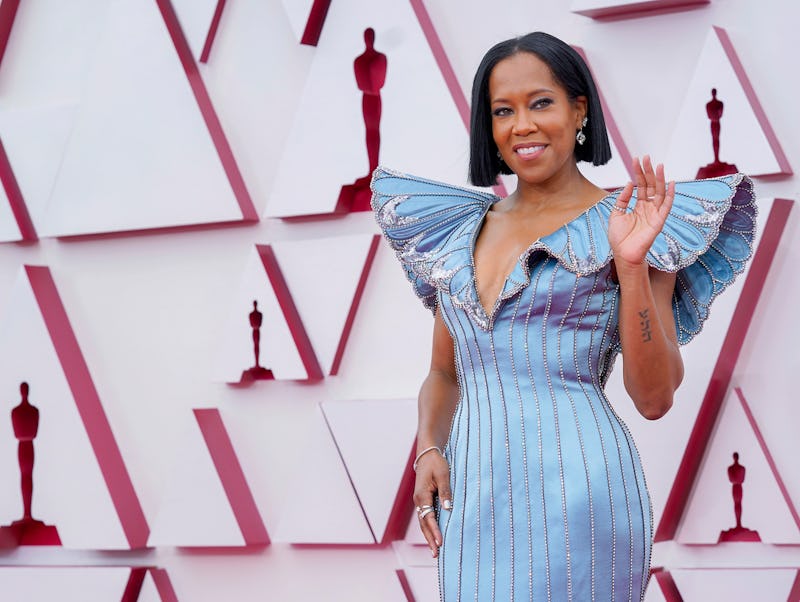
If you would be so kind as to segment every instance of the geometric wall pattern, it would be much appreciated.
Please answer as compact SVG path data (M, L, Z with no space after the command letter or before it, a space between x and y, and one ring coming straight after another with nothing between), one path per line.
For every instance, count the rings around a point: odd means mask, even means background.
M330 5L303 91L297 102L297 109L265 216L270 217L312 216L334 212L342 187L368 175L369 164L364 143L365 124L362 109L362 93L356 85L352 62L365 51L364 30L372 27L375 32L375 49L387 57L386 81L380 90L382 107L380 121L380 161L389 164L406 163L407 170L426 173L450 174L453 179L462 180L466 165L463 149L467 143L466 132L410 3L380 0L366 4L351 0L341 0ZM403 150L426 137L429 119L435 119L437 128L437 145L419 145L412 157ZM336 161L313 161L314 178L303 177L309 167L308 152L316 156L336 155Z
M719 138L719 161L734 163L738 169L753 176L792 173L791 167L734 47L731 37L725 29L714 26L708 34L695 68L695 72L684 97L667 156L668 163L678 178L687 179L695 178L698 167L714 162L709 115L706 109L707 103L712 102L712 89L716 91L716 97L722 104ZM686 144L695 132L706 132L706 144Z
M367 175L365 123L353 62L365 49L364 30L375 29L375 49L387 58L386 82L381 88L381 164L456 184L466 183L468 89L475 66L489 44L530 29L544 29L582 49L599 81L615 156L607 168L586 171L602 187L624 184L630 155L652 153L672 177L691 178L712 152L706 103L713 86L724 103L720 157L755 176L760 210L758 254L744 277L718 301L702 336L684 349L687 375L669 415L651 424L635 416L616 370L606 389L640 446L654 503L658 540L646 600L800 600L800 523L793 374L798 372L795 262L800 260L792 160L800 131L784 99L800 95L797 82L784 76L780 57L790 55L798 9L768 5L754 12L735 2L574 0L567 5L507 0L499 12L466 2L456 11L444 0L375 1L82 0L68 5L50 0L0 1L0 397L8 411L18 403L23 381L41 415L34 472L33 515L57 528L63 547L27 546L3 552L0 562L0 599L161 601L194 600L437 600L435 566L419 532L411 501L417 389L428 368L431 316L420 307L369 214L335 212L342 188ZM0 414L0 526L20 517L17 440ZM716 544L716 537L734 521L727 467L735 450L745 468L743 525L759 531L762 543ZM260 360L271 379L242 379L254 362L253 300L262 314Z
M388 543L387 535L394 539L403 538L412 511L410 498L409 459L412 453L416 426L415 400L393 401L370 401L324 402L313 416L307 438L309 442L304 461L307 470L289 490L299 487L302 479L311 477L316 484L319 497L288 500L276 534L276 540L307 544L371 544ZM331 521L324 509L330 506L338 507L339 513L336 521Z
M671 10L684 10L693 6L708 4L711 0L572 0L570 7L573 12L597 19L615 19L640 17L667 12Z
M272 371L272 377L281 380L319 380L324 374L335 375L338 371L379 242L378 235L366 234L307 240L275 242L269 245L259 245L251 251L234 303L225 322L223 339L220 346L218 376L220 381L234 383L247 378L242 372L255 364L253 330L249 317L254 309L262 314L262 324L259 330L259 365ZM344 294L328 295L320 303L320 292L339 290Z
M7 394L17 391L23 381L29 383L31 403L40 409L39 431L34 443L36 454L35 471L48 477L36 480L33 516L55 525L65 546L75 548L133 548L145 545L148 527L116 441L49 270L41 266L25 266L18 276L0 328L0 360L4 368L0 381ZM2 512L4 519L21 517L18 488L9 484L18 482L19 468L15 460L16 442L10 435L2 438L3 451L0 472L12 495L2 497Z
M180 451L148 543L151 546L213 547L239 547L268 545L269 537L259 514L219 411L215 409L198 409L192 414L196 424L191 425L181 440Z

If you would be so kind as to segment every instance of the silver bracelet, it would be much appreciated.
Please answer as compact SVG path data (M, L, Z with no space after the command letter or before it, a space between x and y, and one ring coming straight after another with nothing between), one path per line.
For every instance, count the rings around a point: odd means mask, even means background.
M434 450L438 451L441 456L444 457L444 453L440 447L436 446L431 446L426 448L419 453L416 457L413 464L413 469L416 473L418 463L421 457L425 454L429 452Z

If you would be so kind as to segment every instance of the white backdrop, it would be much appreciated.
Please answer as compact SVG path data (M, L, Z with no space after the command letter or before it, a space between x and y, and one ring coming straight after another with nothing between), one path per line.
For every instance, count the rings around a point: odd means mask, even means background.
M567 0L333 0L318 48L299 45L297 23L313 4L274 0L226 0L208 62L197 66L222 130L209 131L162 16L166 0L22 0L0 67L0 136L40 240L21 244L5 195L0 199L0 258L0 322L15 325L0 345L9 361L0 365L0 526L21 515L14 438L7 412L19 402L18 384L26 379L43 421L36 447L34 514L68 534L69 546L0 551L0 599L47 600L74 581L98 599L125 588L125 566L162 567L181 601L258 600L437 601L434 567L415 530L393 544L375 545L400 483L399 467L409 451L407 410L428 367L431 318L413 295L392 253L382 242L366 279L338 373L313 382L281 378L239 387L224 383L238 370L219 353L242 338L238 356L250 360L251 291L270 291L265 271L252 268L257 245L274 245L282 269L316 355L328 365L365 260L363 244L377 229L368 213L299 221L268 217L333 209L340 186L367 172L364 132L351 61L363 50L362 27L376 26L375 48L388 56L381 161L396 169L464 184L467 134L413 8L425 7L465 94L482 54L496 41L533 30L547 30L584 50L630 153L674 156L676 141L704 157L712 153L707 122L688 128L684 99L704 97L695 69L728 76L731 104L722 121L722 160L734 162L754 151L736 136L736 115L756 129L768 118L790 167L800 160L799 80L793 66L800 7L787 0L714 0L695 8L601 22L572 12ZM799 413L793 378L800 370L797 315L798 211L789 218L731 380L746 396L762 445L731 388L676 540L656 544L652 566L669 569L685 600L786 600L800 565L800 531L785 497L800 507ZM99 548L124 547L108 497L85 496L102 483L85 441L77 447L88 462L65 476L59 458L72 437L85 437L29 293L19 289L23 264L49 267L153 536L147 549L106 552ZM658 523L743 286L743 278L719 299L704 334L685 349L687 377L668 416L652 424L637 416L621 387L619 364L608 393L638 441ZM217 407L271 545L245 547L240 523L244 492L229 489L232 466L216 463L191 410ZM744 525L760 530L764 543L711 545L715 532L733 525L725 462L737 448L746 468ZM762 156L756 181L762 229L775 197L797 201L800 187L775 156ZM730 73L724 53L703 53L713 26L725 29L764 112L760 123ZM196 63L218 3L172 1ZM229 144L260 222L246 223L219 145ZM399 427L394 437L357 436L383 417ZM339 271L325 263L326 249L338 239L356 242L329 255L350 262ZM141 599L171 599L148 573ZM316 305L337 318L327 334L310 316ZM288 344L300 345L288 319L274 327ZM371 408L361 425L353 409L362 400ZM60 487L67 506L81 511L55 513ZM49 438L59 414L71 417ZM83 517L94 514L103 520L90 526ZM370 462L352 460L367 448ZM647 600L665 598L652 586ZM784 487L774 478L764 446ZM265 319L262 349L271 335ZM286 351L295 366L300 349ZM758 138L760 153L774 152Z

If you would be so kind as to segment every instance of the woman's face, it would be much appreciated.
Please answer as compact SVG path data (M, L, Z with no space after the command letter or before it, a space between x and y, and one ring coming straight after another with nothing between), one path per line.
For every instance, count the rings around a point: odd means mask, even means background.
M586 112L586 98L581 96L574 100L570 100L565 89L553 77L547 65L535 55L527 52L519 52L496 63L489 77L489 91L493 138L503 160L522 182L533 184L541 184L575 169L574 149L576 133Z

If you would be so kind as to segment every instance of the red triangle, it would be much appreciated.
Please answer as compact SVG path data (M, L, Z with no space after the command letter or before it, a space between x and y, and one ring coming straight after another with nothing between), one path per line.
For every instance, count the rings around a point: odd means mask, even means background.
M21 191L1 140L0 143L0 180L16 223L22 241L36 241L38 238L34 226L27 208L24 202ZM0 21L3 15L0 12Z
M24 271L41 314L45 327L81 421L87 438L127 542L132 549L146 546L149 528L134 487L75 334L49 269L44 266L25 266Z

